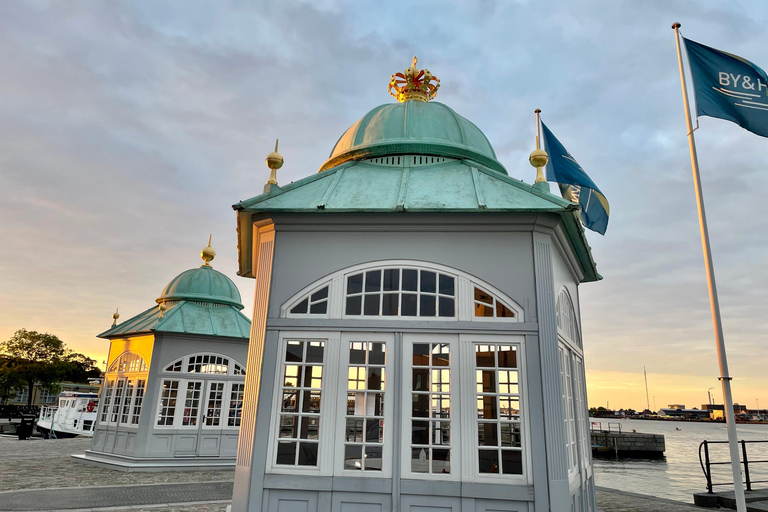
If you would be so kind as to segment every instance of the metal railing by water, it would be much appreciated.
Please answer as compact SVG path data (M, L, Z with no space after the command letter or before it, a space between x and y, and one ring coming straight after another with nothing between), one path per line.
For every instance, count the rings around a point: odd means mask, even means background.
M699 446L699 459L701 467L707 482L707 493L713 494L713 486L729 485L733 485L735 482L723 482L713 483L712 478L712 466L723 465L730 465L732 461L711 461L709 453L709 445L714 444L728 444L728 441L710 441L704 440ZM737 442L741 445L741 463L744 469L743 473L747 490L751 492L753 483L768 483L768 480L751 480L749 469L750 464L755 464L768 463L768 460L749 460L747 450L747 444L755 444L768 443L768 440L754 441L746 441L742 440ZM704 457L702 460L702 448L704 453Z
M607 426L607 429L603 430L603 422L591 422L590 429L593 432L613 432L622 433L622 424L617 422L606 422Z

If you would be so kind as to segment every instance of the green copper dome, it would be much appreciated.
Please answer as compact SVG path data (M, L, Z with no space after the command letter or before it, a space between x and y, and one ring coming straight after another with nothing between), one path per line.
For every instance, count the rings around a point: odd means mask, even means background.
M230 305L241 310L245 307L241 304L241 297L235 284L225 275L215 270L210 265L204 265L198 268L188 270L175 277L165 288L156 302L161 303L168 301L178 301L183 300Z
M326 170L350 160L360 160L392 155L414 154L473 160L503 174L508 173L498 160L489 141L479 128L444 104L437 102L405 101L401 103L390 103L374 108L348 129L338 141L320 171Z

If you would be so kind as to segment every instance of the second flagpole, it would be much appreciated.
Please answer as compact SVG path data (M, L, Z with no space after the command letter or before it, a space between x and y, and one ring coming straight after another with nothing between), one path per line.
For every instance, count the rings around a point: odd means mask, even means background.
M734 484L734 492L738 512L746 512L746 507L744 489L742 478L731 387L731 377L729 376L720 311L710 245L696 148L683 65L679 32L680 23L674 23L672 27L675 33L679 66L688 133L688 137L702 243L705 263L712 315L717 346L718 361L721 375L719 379L722 385L730 455Z

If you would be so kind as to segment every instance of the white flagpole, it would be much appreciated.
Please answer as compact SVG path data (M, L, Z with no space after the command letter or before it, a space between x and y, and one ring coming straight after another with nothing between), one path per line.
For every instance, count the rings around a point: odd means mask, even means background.
M675 32L679 65L688 132L688 136L694 183L704 258L705 262L713 322L717 346L718 361L721 375L719 379L722 383L731 465L733 474L736 503L738 512L746 512L746 508L739 453L731 388L731 379L729 375L714 272L707 225L696 149L683 66L679 33L680 23L675 23L671 26Z

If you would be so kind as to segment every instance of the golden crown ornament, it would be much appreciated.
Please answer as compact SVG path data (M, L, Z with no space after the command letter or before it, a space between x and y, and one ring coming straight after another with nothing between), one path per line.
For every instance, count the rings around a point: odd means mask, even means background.
M419 70L416 66L418 58L414 57L411 67L407 69L402 73L396 73L392 75L388 89L389 93L400 102L411 100L427 102L434 98L440 86L440 80L432 75L430 71L426 69Z

